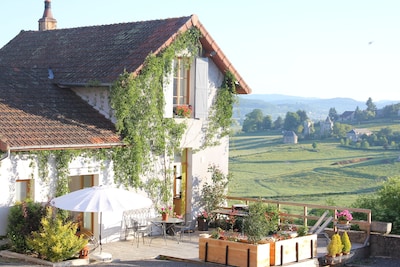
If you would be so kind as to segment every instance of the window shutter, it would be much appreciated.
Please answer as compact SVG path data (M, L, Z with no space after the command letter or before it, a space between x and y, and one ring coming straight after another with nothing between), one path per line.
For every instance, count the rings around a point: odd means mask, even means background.
M169 73L164 76L163 87L164 99L165 103L164 108L164 118L172 118L173 116L173 68L170 73Z
M208 112L208 107L207 103L208 97L208 58L196 58L196 67L195 72L196 70L195 85L195 118L207 118Z

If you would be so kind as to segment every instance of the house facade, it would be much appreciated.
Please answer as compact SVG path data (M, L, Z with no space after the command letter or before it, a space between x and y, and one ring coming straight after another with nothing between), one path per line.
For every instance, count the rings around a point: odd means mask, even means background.
M186 126L178 147L174 148L174 156L166 155L151 157L153 171L144 172L140 177L142 186L129 189L151 197L156 205L160 200L151 196L146 188L150 180L156 178L169 184L171 196L167 203L173 203L177 214L198 212L201 188L211 177L210 166L217 166L224 174L228 172L229 137L223 135L215 145L205 146L212 108L227 72L232 73L235 78L236 94L247 94L252 92L195 15L169 19L63 29L57 29L51 10L50 0L46 0L43 17L39 21L39 31L22 31L0 50L0 174L0 235L6 234L7 218L9 207L28 198L37 202L48 203L57 193L57 187L65 180L70 192L95 185L107 185L122 186L120 180L116 180L115 163L112 157L101 157L114 149L122 149L135 144L128 144L124 139L124 134L116 130L119 119L110 99L116 81L126 72L136 78L142 74L148 56L158 56L181 35L193 28L200 32L198 54L192 56L189 66L179 67L179 61L184 57L181 51L176 51L173 71L166 72L160 88L163 92L163 117L171 119ZM122 216L118 214L103 214L102 236L104 242L120 239ZM98 214L83 213L84 227L98 234ZM186 118L175 118L178 106L190 107L191 112ZM65 161L60 160L67 152L74 154ZM135 162L126 161L126 167Z
M370 130L366 129L353 129L346 133L346 138L352 142L356 142L360 140L364 136L369 136L373 133Z

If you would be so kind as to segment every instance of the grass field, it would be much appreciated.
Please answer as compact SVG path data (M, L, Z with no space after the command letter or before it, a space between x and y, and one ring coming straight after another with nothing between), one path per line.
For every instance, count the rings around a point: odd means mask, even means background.
M312 147L313 141L301 141L297 144L282 144L282 134L276 132L271 133L243 134L231 137L230 150L229 172L233 174L233 179L229 186L229 195L240 197L258 197L295 202L349 206L361 195L374 193L388 177L399 176L400 172L400 162L396 161L400 154L399 150L385 150L381 147L362 150L341 147L338 140L317 140L318 147L315 151Z

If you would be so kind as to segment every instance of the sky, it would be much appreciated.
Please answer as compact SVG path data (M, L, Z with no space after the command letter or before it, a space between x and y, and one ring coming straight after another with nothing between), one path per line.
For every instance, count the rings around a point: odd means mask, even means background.
M59 28L66 28L179 17L195 14L255 94L282 94L296 96L324 98L346 97L365 102L370 96L373 101L386 100L400 100L400 1L394 0L200 0L52 0L52 12ZM23 30L38 30L38 20L43 16L44 0L0 0L0 48Z

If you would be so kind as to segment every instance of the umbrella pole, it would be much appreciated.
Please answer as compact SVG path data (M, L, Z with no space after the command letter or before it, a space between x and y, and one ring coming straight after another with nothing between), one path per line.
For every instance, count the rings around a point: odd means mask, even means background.
M100 249L100 253L102 253L102 242L101 235L102 221L102 212L100 212L100 224L99 235Z

